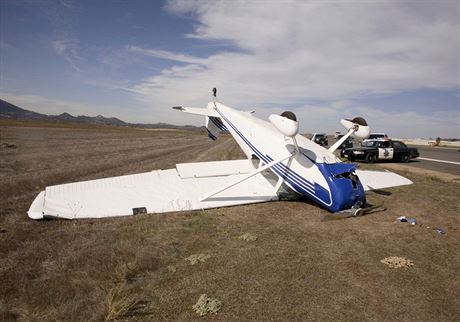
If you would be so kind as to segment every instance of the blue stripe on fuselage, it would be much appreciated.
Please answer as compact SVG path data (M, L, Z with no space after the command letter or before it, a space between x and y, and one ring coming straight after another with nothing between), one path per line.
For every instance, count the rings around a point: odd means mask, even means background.
M209 117L210 119L217 128L222 131L228 131L227 129L220 119L216 117Z
M320 185L315 183L313 187L311 183L294 171L282 163L278 163L278 164L272 167L273 171L278 175L284 179L297 191L302 193L307 196L312 197L316 200L320 201L323 205L327 207L331 206L332 202L330 194L325 188ZM225 117L221 111L216 108L216 110L219 114L235 131L239 136L251 149L259 158L267 164L274 160L267 155L263 155L250 141L246 139L242 133Z
M214 135L207 129L208 136L213 140L216 140L218 138Z

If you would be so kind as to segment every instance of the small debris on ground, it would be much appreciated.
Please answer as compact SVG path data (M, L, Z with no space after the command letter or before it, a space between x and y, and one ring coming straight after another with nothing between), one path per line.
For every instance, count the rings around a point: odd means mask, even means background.
M394 256L390 256L392 257L388 257L381 260L382 263L390 267L391 268L409 268L414 266L414 262L411 260L400 257Z
M416 225L417 223L416 219L414 218L408 218L405 216L401 216L397 218L398 221L403 222L408 222L412 225Z
M222 306L222 302L219 300L208 297L207 294L202 294L195 305L192 306L195 312L201 316L205 316L209 313L213 313L215 314L220 310Z
M177 269L175 266L171 265L170 264L167 268L169 272L174 273L178 270Z
M6 148L4 149L9 148L16 148L18 147L14 144L3 142L1 143L0 144L0 148L3 148L1 149Z
M238 239L250 242L255 241L257 240L257 236L254 235L249 233L246 233L238 237Z
M212 256L208 254L199 253L201 254L195 254L188 256L190 257L185 258L185 260L189 261L191 265L194 265L200 262L204 262Z
M435 229L438 234L446 234L446 230L442 228L436 227Z

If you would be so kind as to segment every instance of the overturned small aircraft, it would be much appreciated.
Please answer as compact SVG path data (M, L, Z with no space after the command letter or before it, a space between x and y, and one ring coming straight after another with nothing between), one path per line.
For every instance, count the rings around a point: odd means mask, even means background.
M215 141L222 131L229 131L246 155L248 159L177 164L175 169L161 170L131 175L72 183L46 187L34 200L27 214L31 219L56 218L76 219L83 218L98 218L133 215L141 213L159 213L205 209L278 200L295 199L303 195L333 213L349 209L359 209L366 202L365 191L410 184L410 180L391 172L357 170L357 164L344 163L332 153L350 136L365 138L369 136L370 130L365 120L359 117L340 121L348 132L328 150L298 134L299 124L293 112L285 112L280 115L270 115L269 122L256 118L253 111L238 111L216 101L216 90L213 88L213 100L204 108L177 106L172 108L183 112L205 116L208 136Z

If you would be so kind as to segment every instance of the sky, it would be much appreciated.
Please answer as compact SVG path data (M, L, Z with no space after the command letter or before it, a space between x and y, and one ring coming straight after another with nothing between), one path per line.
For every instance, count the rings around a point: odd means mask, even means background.
M258 117L265 119L271 114L290 110L296 114L303 132L331 132L342 130L339 119L361 116L367 120L373 132L384 132L394 137L460 138L460 2L455 0L387 1L256 1L182 0L167 1L127 0L0 0L0 98L26 109L48 114L98 115L113 116L129 122L204 125L204 118L173 111L170 107L178 105L204 107L211 98L211 88L218 87L218 99L221 103L242 110L255 110Z

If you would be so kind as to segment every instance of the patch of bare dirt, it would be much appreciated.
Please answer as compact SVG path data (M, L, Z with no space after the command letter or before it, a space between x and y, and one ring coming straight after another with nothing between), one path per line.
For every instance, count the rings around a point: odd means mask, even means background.
M203 316L204 316L210 313L214 314L218 313L222 306L222 302L217 299L214 299L207 296L207 294L202 294L195 305L193 305L193 309L198 315Z
M414 266L414 262L412 260L406 259L402 257L392 256L385 258L381 260L381 262L391 268L410 268Z
M185 258L186 261L189 261L190 265L196 265L196 264L204 262L212 256L208 254L199 253L201 254L195 254L188 256L190 257Z

